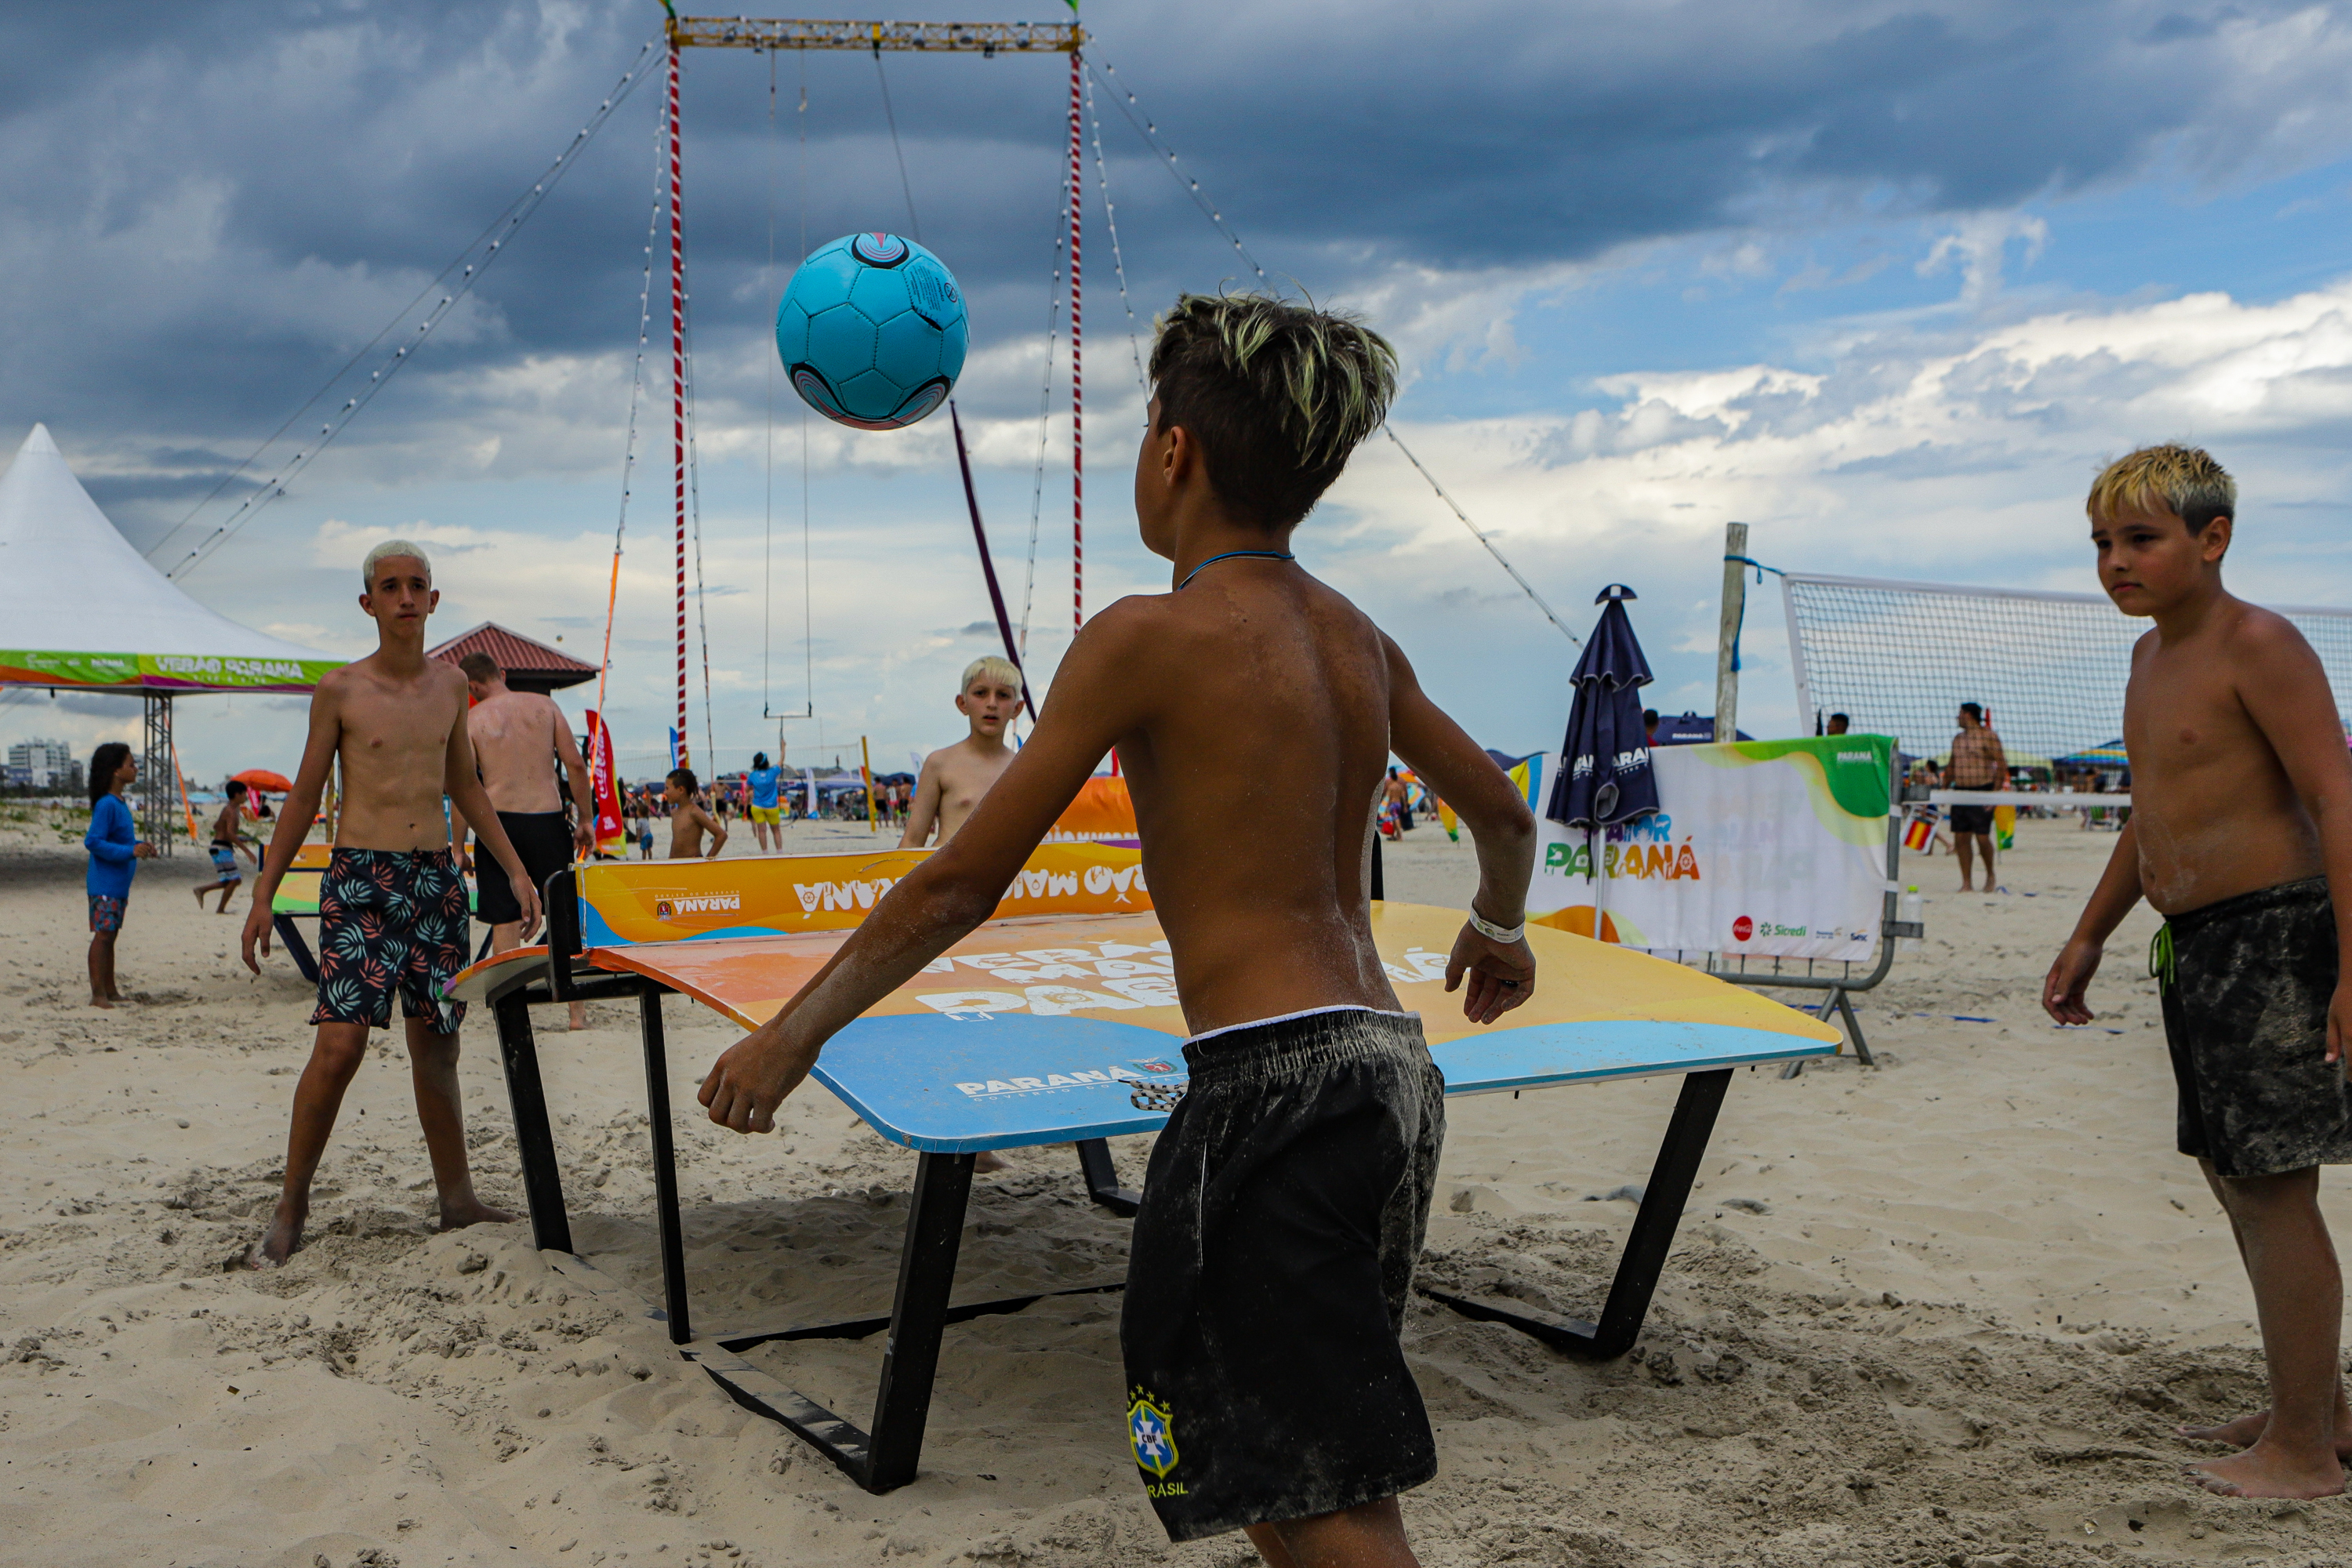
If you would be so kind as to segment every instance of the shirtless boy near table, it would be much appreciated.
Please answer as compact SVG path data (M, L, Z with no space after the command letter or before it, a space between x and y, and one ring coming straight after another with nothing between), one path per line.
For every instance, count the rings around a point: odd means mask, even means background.
M1189 1088L1155 1144L1135 1226L1122 1324L1128 1436L1150 1500L1172 1540L1240 1530L1276 1568L1397 1568L1412 1563L1396 1497L1435 1474L1434 1440L1400 1339L1444 1133L1443 1086L1415 1016L1402 1012L1372 941L1368 891L1374 826L1391 751L1452 804L1475 835L1482 881L1448 964L1449 989L1467 980L1465 1014L1487 1023L1531 995L1535 964L1520 932L1536 837L1531 813L1495 763L1423 694L1402 652L1358 609L1292 559L1290 537L1359 443L1380 426L1394 385L1392 351L1354 321L1259 296L1184 297L1160 323L1150 366L1155 391L1134 485L1142 542L1172 563L1171 594L1126 597L1091 619L1071 645L1031 737L952 838L912 869L777 1017L722 1054L699 1095L714 1121L763 1132L831 1037L992 914L1005 887L1108 752L1118 747L1137 811L1144 863L1188 1025Z
M2178 1150L2197 1160L2229 1220L2254 1295L2271 1387L2268 1410L2180 1435L2242 1450L2188 1467L2190 1479L2222 1495L2305 1499L2342 1492L2352 1435L2337 1361L2343 1280L2318 1201L2318 1166L2352 1162L2352 1089L2344 1052L2352 1030L2352 764L2326 671L2304 637L2283 616L2235 598L2221 586L2221 563L2234 535L2236 483L2207 452L2166 445L2132 452L2102 473L2087 501L2101 583L2120 610L2156 622L2135 646L2123 719L2135 806L2102 878L2045 982L2044 1008L2062 1025L2091 1021L2084 995L2108 935L2143 896L2167 919L2151 951L2178 1095Z
M269 945L274 894L314 819L330 768L340 759L342 795L330 865L321 880L315 1047L296 1088L281 1196L266 1234L246 1255L248 1268L278 1267L300 1247L311 1184L346 1090L364 1058L371 1028L389 1028L395 992L403 1006L415 1100L437 1191L440 1229L515 1218L476 1196L468 1170L457 1071L463 1005L443 989L468 961L468 909L443 805L445 794L470 822L509 883L526 940L539 923L539 899L479 781L467 733L466 678L455 668L424 654L425 620L439 602L423 547L391 540L367 553L359 605L378 626L379 649L321 678L312 698L303 760L258 873L242 937L243 961L257 973Z
M1017 668L1003 657L988 656L973 661L965 670L954 705L969 721L967 738L929 754L924 760L899 848L926 847L935 825L940 847L951 839L1015 755L1003 741L1006 729L1022 709L1023 679Z

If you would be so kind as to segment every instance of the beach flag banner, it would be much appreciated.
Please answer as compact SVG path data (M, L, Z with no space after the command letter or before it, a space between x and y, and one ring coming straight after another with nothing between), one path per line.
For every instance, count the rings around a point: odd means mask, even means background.
M1937 834L1940 815L1938 808L1931 805L1919 805L1906 809L1907 818L1903 839L1905 847L1914 852L1922 853L1927 852Z
M594 844L599 853L619 853L625 841L625 828L617 791L614 752L609 732L596 710L586 712L589 745L587 762L591 776L592 798L595 807Z
M1645 950L1861 961L1874 950L1886 883L1884 860L1893 742L1886 737L1853 735L1666 747L1653 751L1663 810L1589 838L1585 830L1538 819L1540 850L1527 904L1531 921L1581 934L1594 934L1596 874L1608 879L1604 938Z
M2010 804L1994 807L1995 841L1999 850L2007 851L2013 848L2017 808Z
M674 727L667 728L667 748L670 771L675 771L681 765L679 758L682 736L680 731Z
M1133 805L1125 777L1114 774L1090 777L1045 836L1045 843L1090 841L1122 842L1129 847L1136 847L1139 841Z

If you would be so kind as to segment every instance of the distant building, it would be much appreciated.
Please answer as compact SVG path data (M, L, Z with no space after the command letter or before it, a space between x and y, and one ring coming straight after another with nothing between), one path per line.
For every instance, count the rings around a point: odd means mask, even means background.
M79 788L82 779L82 764L68 742L47 739L31 739L13 743L8 749L6 763L7 783L27 786L66 789Z

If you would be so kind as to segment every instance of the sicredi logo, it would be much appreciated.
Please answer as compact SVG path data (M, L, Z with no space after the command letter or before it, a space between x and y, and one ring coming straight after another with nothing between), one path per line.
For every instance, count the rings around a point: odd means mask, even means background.
M1735 920L1731 928L1734 940L1739 942L1747 942L1752 937L1754 931L1754 922L1748 915L1742 915Z
M656 900L655 908L656 918L667 920L715 912L740 912L741 906L740 891L726 891L702 895L678 896Z

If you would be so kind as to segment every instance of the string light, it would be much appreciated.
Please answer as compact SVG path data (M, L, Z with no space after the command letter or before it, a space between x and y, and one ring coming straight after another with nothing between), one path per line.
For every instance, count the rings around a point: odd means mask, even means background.
M1129 325L1131 353L1139 386L1149 402L1149 383L1140 356L1137 318L1130 300L1123 267L1123 257L1116 224L1116 209L1108 189L1107 172L1101 147L1098 121L1094 109L1094 82L1090 79L1086 82L1085 101L1092 141L1099 192L1102 197L1108 231L1113 247L1115 276Z

